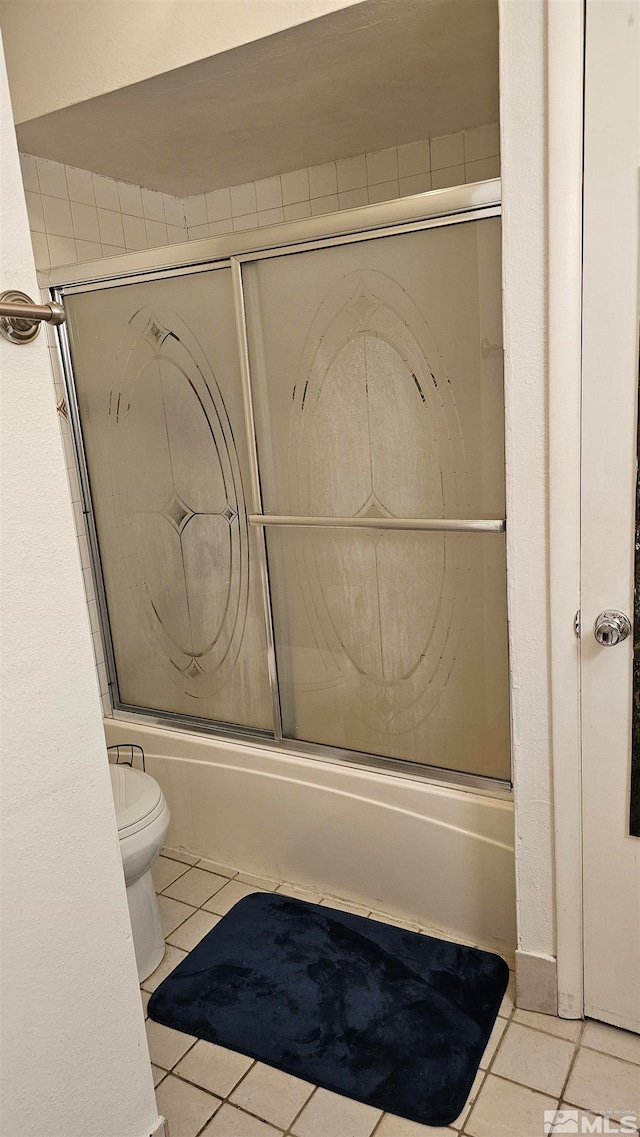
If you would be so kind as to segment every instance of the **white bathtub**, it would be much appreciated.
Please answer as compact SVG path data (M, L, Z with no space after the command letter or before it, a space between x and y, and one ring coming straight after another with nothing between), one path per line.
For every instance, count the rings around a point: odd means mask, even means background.
M247 872L315 888L416 923L448 937L494 949L510 959L515 949L515 900L512 802L402 776L390 775L194 733L105 719L107 743L135 742L144 748L148 770L161 784L172 815L167 844Z

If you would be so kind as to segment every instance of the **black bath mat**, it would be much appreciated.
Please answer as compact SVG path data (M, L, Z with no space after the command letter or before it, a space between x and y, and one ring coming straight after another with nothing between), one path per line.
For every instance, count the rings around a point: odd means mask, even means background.
M378 1108L427 1125L446 1126L456 1118L465 1104L507 985L508 965L497 955L394 927L366 918L274 894L255 893L238 902L158 988L149 1001L149 1016L159 1023L240 1052L310 1082Z

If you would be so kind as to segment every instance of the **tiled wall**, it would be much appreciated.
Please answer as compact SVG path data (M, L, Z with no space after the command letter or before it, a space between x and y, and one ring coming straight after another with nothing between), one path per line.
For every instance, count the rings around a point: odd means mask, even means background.
M45 270L52 266L97 259L125 252L162 246L342 210L422 192L500 176L499 129L496 123L473 129L387 149L180 199L166 194L27 155L21 157L28 211L37 269Z
M181 242L187 239L182 199L32 156L20 155L36 268L42 270L61 265L116 255L120 253Z
M189 239L198 239L360 206L435 189L497 177L500 173L498 124L492 124L473 129L281 174L282 175L184 198L185 216Z
M182 199L25 154L20 158L37 270L191 240L347 209L430 190L497 177L500 173L498 125L491 125L362 155ZM111 713L107 679L78 474L65 399L61 365L54 330L47 327L55 393L84 578L100 695L105 716Z

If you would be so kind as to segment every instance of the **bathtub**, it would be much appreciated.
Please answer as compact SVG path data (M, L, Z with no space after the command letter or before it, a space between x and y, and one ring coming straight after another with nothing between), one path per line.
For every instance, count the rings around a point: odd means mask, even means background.
M201 734L109 718L104 720L107 744L135 742L145 750L147 769L161 784L172 815L167 844L249 873L314 888L412 922L429 931L491 949L511 960L515 949L515 894L513 809L511 801L418 779L384 773Z

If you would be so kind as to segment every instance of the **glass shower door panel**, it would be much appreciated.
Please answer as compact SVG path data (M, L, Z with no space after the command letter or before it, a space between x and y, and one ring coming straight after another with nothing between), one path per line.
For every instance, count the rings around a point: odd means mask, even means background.
M503 534L409 532L342 529L290 528L266 526L284 732L287 737L501 779L510 778L508 709L505 544Z
M504 517L504 435L499 218L491 218L256 261L243 266L264 513L291 515L488 519Z
M272 730L264 622L255 567L255 536L247 522L247 457L230 272L229 268L162 280L129 284L70 296L66 300L71 347L121 704Z

